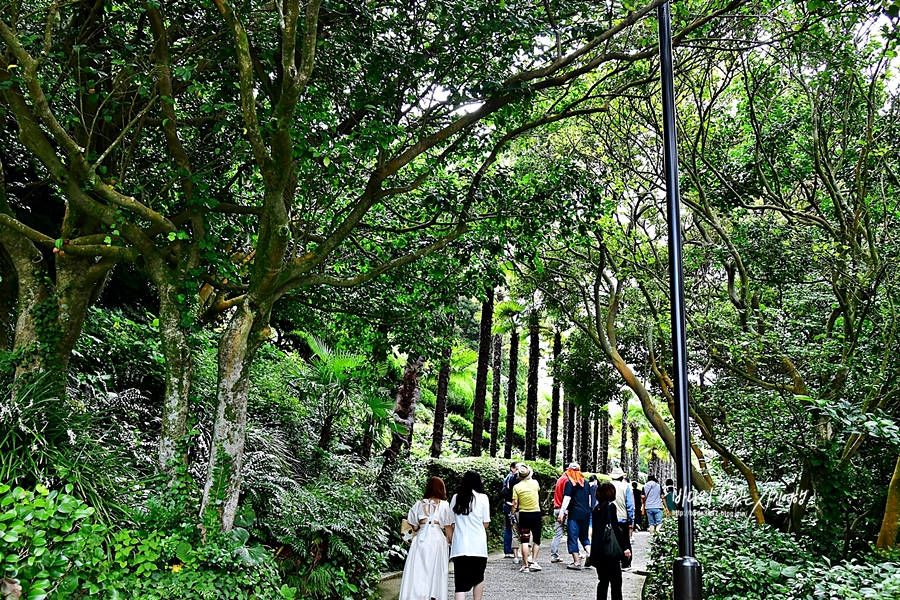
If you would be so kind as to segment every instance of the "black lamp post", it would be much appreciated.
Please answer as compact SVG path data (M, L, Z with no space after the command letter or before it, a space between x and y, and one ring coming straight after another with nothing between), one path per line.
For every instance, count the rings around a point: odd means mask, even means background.
M675 402L676 448L676 478L682 502L678 523L679 555L673 566L674 600L700 600L702 596L701 564L694 558L690 444L684 296L677 151L670 8L668 0L658 7L664 146L664 165L666 184L671 312Z

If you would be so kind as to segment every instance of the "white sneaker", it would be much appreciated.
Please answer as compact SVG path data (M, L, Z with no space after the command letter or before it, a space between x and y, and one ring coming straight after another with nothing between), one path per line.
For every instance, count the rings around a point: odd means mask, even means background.
M522 566L519 570L519 572L530 572L529 567L527 566Z
M514 558L514 555L510 553L511 554L506 554L505 553L504 558Z
M542 567L537 563L536 562L532 562L529 566L531 571L541 571Z
M514 564L519 564L521 562L519 557L514 557Z
M551 558L551 563L555 563L562 562L562 558L561 558L557 555L552 555Z

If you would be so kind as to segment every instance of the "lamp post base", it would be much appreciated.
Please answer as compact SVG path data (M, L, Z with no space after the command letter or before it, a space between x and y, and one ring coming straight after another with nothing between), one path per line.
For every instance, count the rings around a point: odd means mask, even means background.
M699 561L693 557L679 557L674 561L673 570L673 578L674 596L675 600L702 600L702 574L701 565Z

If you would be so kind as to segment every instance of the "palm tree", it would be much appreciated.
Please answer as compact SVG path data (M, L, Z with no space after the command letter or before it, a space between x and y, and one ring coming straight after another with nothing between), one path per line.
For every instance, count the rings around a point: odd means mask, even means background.
M512 454L514 435L518 366L519 338L519 331L522 315L525 309L523 305L513 300L507 300L497 304L495 308L494 323L494 332L501 335L508 332L510 336L509 369L508 374L507 406L504 457L509 459Z
M537 431L538 409L538 379L540 355L540 318L538 312L533 310L529 316L528 322L529 332L529 358L527 384L526 417L525 444L525 461L534 461L537 456Z
M441 368L438 374L434 424L430 452L432 457L437 458L441 456L443 445L445 418L448 411L447 407L450 399L465 399L470 398L474 395L473 371L478 359L477 353L470 349L463 346L448 346L442 354ZM433 380L426 383L433 385Z
M560 384L557 377L553 377L550 422L550 463L555 465L558 444L559 422L560 398ZM561 353L561 333L558 328L554 331L553 342L553 360L556 361Z
M309 361L298 365L296 375L301 381L301 387L316 400L315 405L316 417L321 424L318 447L327 451L332 438L335 418L353 402L367 399L360 386L360 379L354 377L354 371L359 369L366 363L363 356L342 352L335 352L321 339L311 334L307 334L306 339L313 355Z
M492 328L494 289L490 287L485 301L482 305L478 359L475 393L473 401L473 410L471 450L471 456L480 456L482 452L482 443L487 386L487 380L488 368L491 361L492 337L491 338Z

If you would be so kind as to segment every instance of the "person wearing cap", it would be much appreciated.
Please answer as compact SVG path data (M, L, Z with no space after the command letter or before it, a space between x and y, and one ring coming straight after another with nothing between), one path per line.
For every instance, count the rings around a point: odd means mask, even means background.
M558 554L559 545L564 534L565 530L565 516L561 523L558 518L561 513L561 508L565 489L568 478L564 471L555 484L553 500L554 504L554 536L551 545L551 562L555 563L563 561Z
M521 542L521 550L524 563L521 572L534 572L543 570L537 562L540 547L542 522L539 501L539 484L532 476L534 471L527 465L521 462L517 470L519 482L513 489L513 501L512 514L517 516Z
M565 516L568 518L567 539L567 548L574 560L567 568L575 570L583 569L581 562L578 545L580 541L586 552L590 546L589 533L589 527L591 515L591 507L590 490L577 462L572 462L565 473L567 480L560 512L556 521L561 524Z
M631 532L634 521L634 501L631 487L625 479L625 473L621 468L615 467L610 474L612 482L616 489L615 505L619 524L629 531L629 540L631 537ZM631 557L631 556L622 559L622 570L631 570Z

